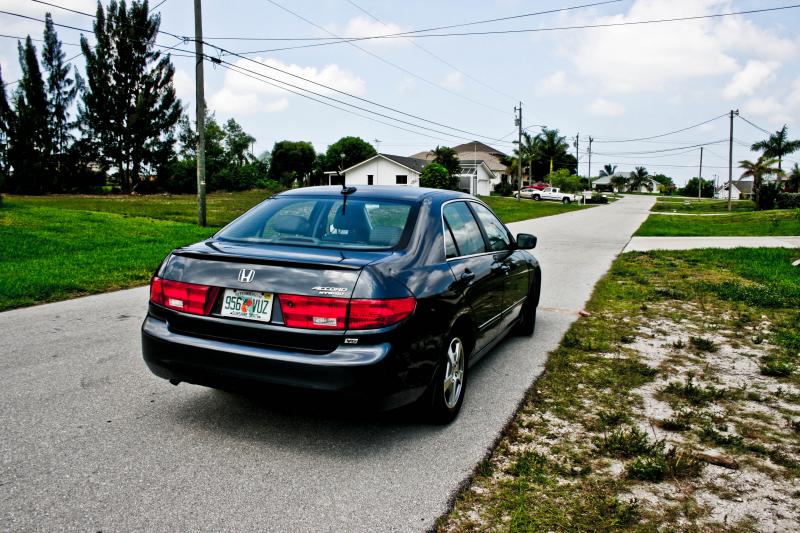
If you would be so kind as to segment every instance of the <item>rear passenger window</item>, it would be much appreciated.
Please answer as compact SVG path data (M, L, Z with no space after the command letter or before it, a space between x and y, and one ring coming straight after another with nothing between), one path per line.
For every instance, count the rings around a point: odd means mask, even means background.
M459 256L467 256L486 252L485 244L478 225L469 208L465 202L453 202L445 206L443 210L443 214L446 224L445 229L449 228L455 241L455 245Z

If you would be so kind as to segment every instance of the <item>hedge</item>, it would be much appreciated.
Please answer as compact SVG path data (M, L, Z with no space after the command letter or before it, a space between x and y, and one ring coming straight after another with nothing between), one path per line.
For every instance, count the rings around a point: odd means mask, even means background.
M800 208L800 193L778 193L776 201L777 207L780 209L787 209Z

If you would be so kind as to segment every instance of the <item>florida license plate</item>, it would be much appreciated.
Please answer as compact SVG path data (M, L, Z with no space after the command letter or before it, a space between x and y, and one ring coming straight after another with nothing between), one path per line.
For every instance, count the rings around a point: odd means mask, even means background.
M230 289L226 289L224 295L221 311L221 316L266 322L270 322L273 300L273 294L253 291Z

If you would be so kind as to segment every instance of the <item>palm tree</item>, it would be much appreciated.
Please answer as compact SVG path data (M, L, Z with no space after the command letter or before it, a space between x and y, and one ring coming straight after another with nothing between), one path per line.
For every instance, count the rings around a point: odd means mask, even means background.
M789 192L800 192L800 167L796 162L788 177L787 190Z
M566 137L559 135L559 131L555 129L542 128L541 132L533 138L531 152L531 166L534 167L534 174L545 175L550 171L550 166L552 161L552 170L556 171L562 168L566 168L573 171L573 162L577 162L574 157L569 154L569 145L566 140Z
M521 141L521 145L514 149L513 153L516 160L512 162L509 168L513 167L514 174L512 175L516 176L516 165L520 158L521 157L523 167L522 168L524 175L526 167L525 163L529 162L531 166L527 167L529 171L529 177L532 178L532 163L535 156L535 138L529 132L522 132Z
M649 174L645 167L639 166L640 167L635 167L635 169L631 176L629 185L631 191L639 192L644 185L648 190L652 192L652 186L648 178Z
M610 182L614 191L616 196L616 192L622 192L628 183L629 182L629 178L623 174L615 174L610 177Z
M788 138L788 128L785 124L781 129L770 135L768 139L754 143L751 147L751 151L763 151L763 155L770 158L777 159L778 170L782 170L782 161L783 157L800 150L800 140L794 140L790 141Z
M616 172L617 166L617 165L606 164L603 169L599 172L599 177L612 176Z
M764 177L773 174L779 176L783 175L782 170L773 166L777 163L777 159L762 155L755 163L748 160L739 161L739 167L745 170L741 177L753 177L753 188L754 200L756 204L756 209L760 209L760 192L763 182Z

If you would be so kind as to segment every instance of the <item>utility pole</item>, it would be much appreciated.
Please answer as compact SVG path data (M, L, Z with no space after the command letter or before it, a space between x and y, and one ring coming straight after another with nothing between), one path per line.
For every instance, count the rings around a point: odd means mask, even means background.
M591 163L592 149L593 137L589 136L588 160L588 177L590 184L590 189L591 187Z
M701 199L702 184L703 182L702 178L703 158L703 154L704 148L702 145L700 148L700 162L699 171L698 194L698 199Z
M576 149L576 173L579 177L580 174L579 167L579 143L580 135L578 132L576 135L574 146Z
M518 186L517 201L521 200L522 169L523 162L522 161L522 147L521 143L522 133L522 102L519 103L519 108L515 107L515 113L517 113L517 116L515 120L518 127Z
M202 27L201 0L194 0L195 34L196 76L196 115L197 137L197 189L198 211L198 225L206 227L206 189L205 166L205 111L204 88L204 61Z
M730 110L730 126L729 149L729 170L728 193L728 211L730 212L732 209L732 171L733 149L733 123L734 115L738 116L740 111L736 110Z

